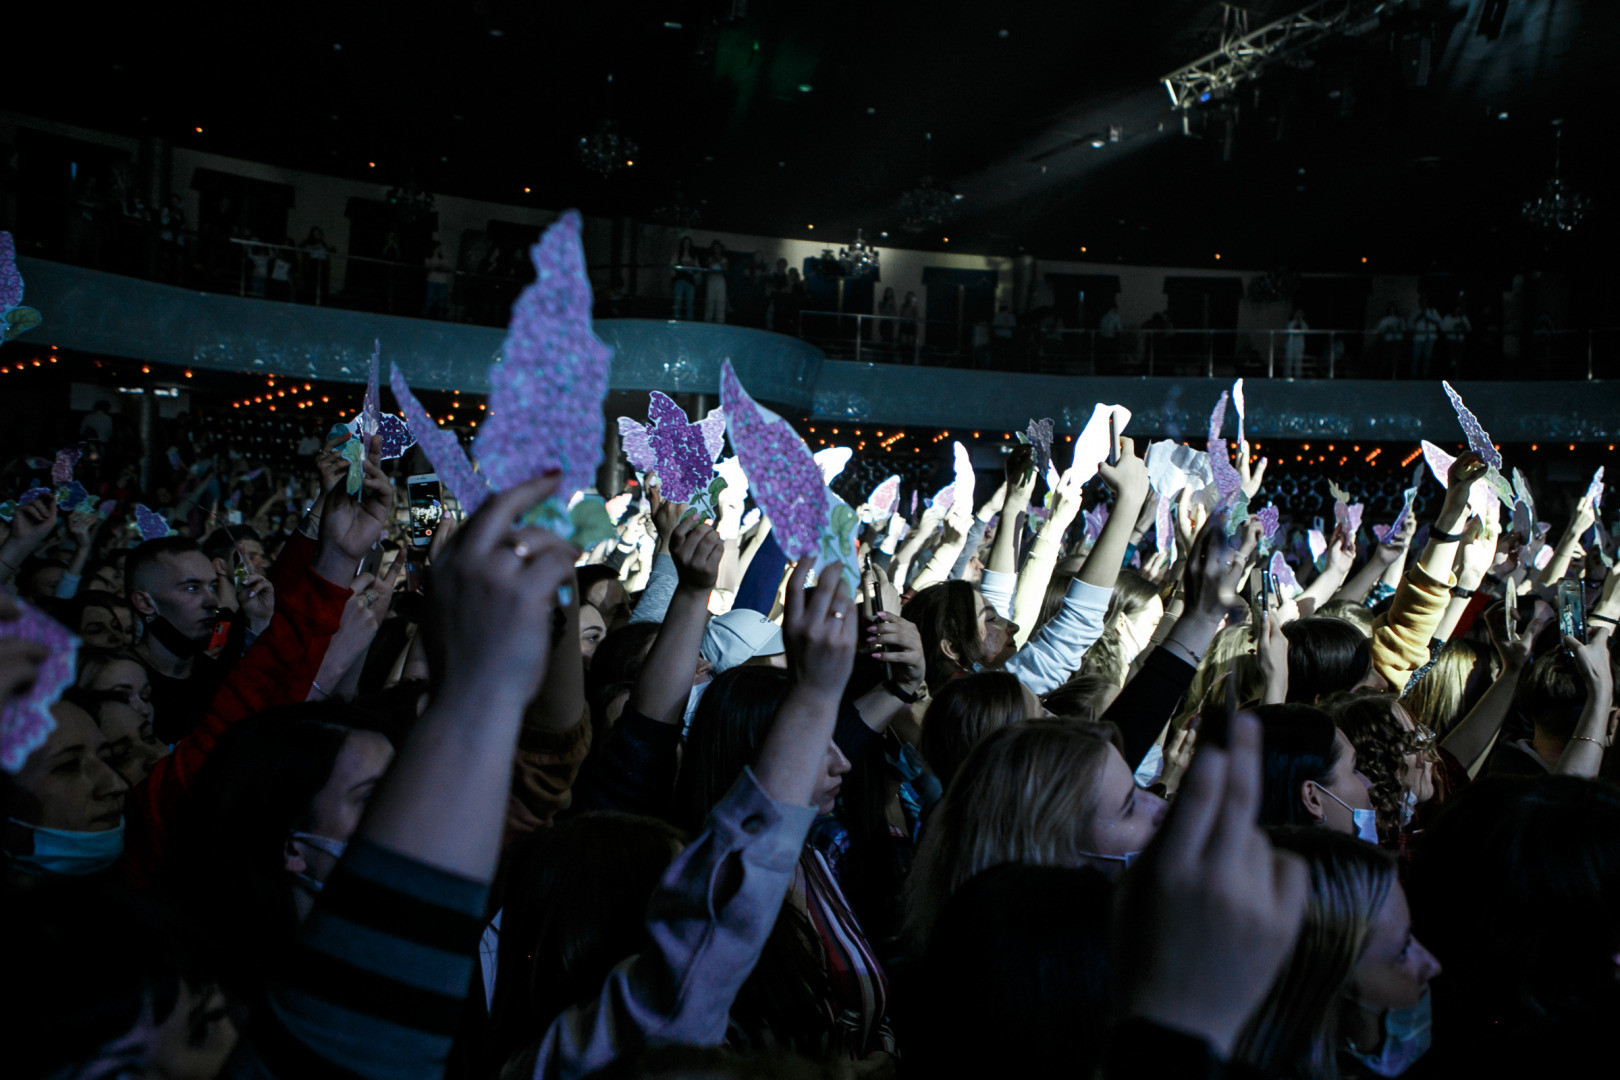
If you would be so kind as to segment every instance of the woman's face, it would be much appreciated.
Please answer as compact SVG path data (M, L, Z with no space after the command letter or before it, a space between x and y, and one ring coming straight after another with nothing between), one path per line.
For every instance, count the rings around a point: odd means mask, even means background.
M1017 626L1001 618L978 590L974 590L975 611L982 651L988 667L998 667L1012 654Z
M588 603L581 606L579 618L579 633L581 654L587 666L593 657L597 647L606 633L606 624L600 612L594 605Z
M110 1078L128 1076L159 1077L169 1080L209 1080L220 1075L239 1038L224 995L216 986L197 991L181 978L172 1010L161 1024L153 1019L150 996L134 1026L121 1036L102 1045L88 1062L71 1075L84 1078Z
M108 743L104 759L132 788L144 780L159 760L169 754L170 747L153 735L150 708L143 714L121 701L113 700L102 703L95 720Z
M1319 800L1322 824L1333 830L1350 835L1357 835L1352 810L1371 810L1370 781L1357 770L1355 749L1346 736L1336 729L1335 734L1339 760L1327 778L1319 785L1336 798L1322 796Z
M1439 961L1412 936L1410 910L1402 886L1396 882L1378 912L1366 945L1352 975L1351 994L1358 1002L1379 1012L1415 1006L1427 991L1430 983L1441 971Z
M823 815L832 813L841 789L841 778L851 770L851 763L833 741L829 740L825 771L818 780L818 785L813 800L818 814Z
M147 671L142 665L130 660L119 659L108 662L84 686L89 690L120 695L125 704L144 721L150 722L153 716L153 708L151 702L151 687Z
M1099 777L1097 802L1086 835L1086 850L1102 855L1121 856L1141 852L1154 837L1169 807L1165 800L1138 786L1130 768L1116 748L1109 747L1107 759Z
M1140 612L1131 617L1121 612L1117 623L1124 660L1127 665L1131 664L1146 647L1164 613L1163 602L1156 596L1152 596Z
M356 829L371 796L392 760L395 751L386 738L376 731L350 731L334 763L331 776L312 801L306 825L298 830L347 844ZM288 838L286 868L292 872L302 872L319 881L325 881L335 867L337 858L302 841Z
M32 753L12 781L24 797L8 809L8 814L29 825L72 832L100 832L116 828L122 820L124 797L130 785L104 760L108 741L88 712L71 703L60 701L50 709L57 725L44 744Z
M134 643L134 628L125 609L91 605L82 609L79 627L79 635L87 645L103 648L126 648Z
M1418 738L1418 727L1408 712L1396 702L1392 709L1392 714L1400 725L1410 748L1403 756L1403 781L1406 789L1414 795L1418 804L1426 803L1435 793L1433 762L1428 755L1410 747Z

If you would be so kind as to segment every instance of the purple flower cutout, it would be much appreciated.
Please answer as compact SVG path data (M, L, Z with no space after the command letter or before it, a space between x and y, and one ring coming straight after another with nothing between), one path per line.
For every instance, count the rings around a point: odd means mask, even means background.
M1354 537L1359 529L1364 509L1361 503L1349 504L1342 501L1335 501L1334 506L1335 520L1347 536Z
M1211 443L1221 439L1227 408L1229 396L1228 391L1223 391L1210 416L1207 440Z
M86 488L78 481L70 480L58 488L56 492L57 504L60 510L72 511L87 503L89 499L89 494Z
M1500 471L1503 465L1501 454L1495 448L1488 433L1483 428L1477 417L1464 403L1457 391L1447 382L1443 380L1442 385L1457 415L1459 423L1466 435L1470 447L1492 468Z
M420 445L442 481L456 497L467 515L473 514L490 493L488 484L473 468L454 433L440 428L427 414L413 394L396 364L391 364L390 383L395 397L417 435Z
M82 452L77 449L64 449L57 452L51 471L51 480L57 484L65 484L72 479L75 466L82 456Z
M580 239L581 217L570 209L550 226L530 254L538 276L514 304L501 359L490 371L489 417L473 449L491 488L501 491L556 467L562 471L558 494L563 500L592 486L602 457L603 429L602 403L607 390L611 350L592 333L590 319L593 300Z
M1276 576L1280 588L1285 591L1284 596L1292 597L1298 590L1297 578L1281 550L1274 552L1269 563L1270 572Z
M1054 421L1050 418L1036 420L1032 418L1029 422L1025 432L1025 440L1035 449L1035 460L1034 464L1037 474L1043 474L1051 462L1053 441L1055 437L1054 430Z
M1262 539L1268 542L1274 539L1280 524L1280 511L1275 505L1270 505L1251 515L1262 525Z
M367 441L381 430L380 384L380 339L374 339L374 349L369 360L367 387L363 397L362 409L359 421L358 434Z
M708 427L718 411L721 435L724 430L724 412L718 409L702 422L690 423L683 409L664 393L652 391L649 403L649 424L644 426L633 420L621 417L618 422L626 453L632 464L642 473L657 473L662 497L674 502L690 503L695 495L707 489L714 475L714 462L723 446L723 439L712 439Z
M25 491L19 496L16 501L19 507L27 505L41 498L52 494L52 490L44 487L34 487Z
M16 262L16 252L14 238L9 231L0 231L0 316L21 305L24 293L24 283Z
M170 533L169 523L162 515L142 504L137 504L134 513L137 529L144 542L167 537Z
M1605 466L1599 466L1585 494L1586 498L1594 511L1600 509L1605 486L1604 478Z
M867 501L879 517L885 518L891 515L898 501L902 478L896 473L887 478L875 487Z
M1172 518L1173 510L1173 501L1171 497L1161 496L1158 500L1155 511L1155 543L1159 551L1168 552L1176 540Z
M731 440L745 470L754 496L771 520L774 535L789 561L819 555L822 531L827 528L829 507L821 473L808 447L784 419L758 405L742 387L729 361L722 361L721 396Z
M1083 525L1084 533L1088 541L1094 543L1100 535L1110 515L1110 510L1107 504L1099 503L1092 508L1083 511Z
M30 754L45 742L56 725L50 710L76 678L76 651L81 641L62 625L25 602L18 601L19 618L0 622L0 637L12 637L44 646L48 651L33 685L25 694L8 702L0 713L0 767L11 773L19 772Z

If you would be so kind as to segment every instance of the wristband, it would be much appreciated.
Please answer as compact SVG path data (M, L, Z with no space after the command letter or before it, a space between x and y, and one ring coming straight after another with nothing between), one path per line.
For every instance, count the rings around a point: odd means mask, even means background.
M1437 524L1431 526L1428 536L1428 540L1450 543L1460 542L1463 538L1462 533L1449 533L1439 530Z
M891 677L883 681L882 685L889 694L907 704L914 704L923 699L927 694L927 684L923 684L916 693L906 693Z
M1450 590L1451 595L1458 598L1471 598L1475 595L1476 589L1466 589L1459 586L1453 586Z
M1608 744L1592 737L1575 735L1570 737L1570 741L1590 741L1604 750L1608 749Z

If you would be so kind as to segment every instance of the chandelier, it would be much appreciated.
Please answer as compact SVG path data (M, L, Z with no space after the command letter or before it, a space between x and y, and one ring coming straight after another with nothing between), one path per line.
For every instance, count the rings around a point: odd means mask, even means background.
M1522 212L1525 219L1544 228L1570 232L1591 207L1587 196L1568 190L1563 183L1560 173L1562 120L1555 120L1555 163L1553 176L1547 181L1544 191L1538 198L1524 201Z
M612 93L613 75L609 73L605 113L594 134L580 137L578 144L578 154L582 163L588 170L605 177L633 165L639 148L635 142L619 133L617 123L612 118Z
M843 274L847 276L870 275L876 277L880 274L880 254L876 248L865 245L863 237L863 230L857 229L856 241L848 247L839 249L838 261Z
M962 195L936 183L933 176L924 174L916 187L903 193L900 199L900 207L904 227L909 231L917 232L946 223L954 216L956 203L962 200ZM925 133L926 153L924 162L931 162L931 133Z

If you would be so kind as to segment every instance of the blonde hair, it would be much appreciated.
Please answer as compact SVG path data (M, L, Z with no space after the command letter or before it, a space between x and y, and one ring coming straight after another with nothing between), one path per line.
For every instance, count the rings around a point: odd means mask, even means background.
M1395 859L1388 853L1357 838L1318 828L1287 827L1268 830L1275 847L1302 855L1310 873L1310 892L1304 921L1288 963L1241 1034L1233 1054L1233 1062L1242 1062L1264 1076L1290 1076L1337 1080L1338 1011L1382 906L1397 884Z
M1209 648L1200 661L1173 721L1177 730L1192 716L1201 713L1218 682L1232 667L1234 658L1255 653L1248 623L1226 626L1217 633ZM1240 682L1240 700L1245 700L1241 691L1244 685Z
M1117 728L1074 720L1039 719L1015 723L986 735L974 746L931 815L906 885L906 933L920 955L949 898L973 876L1005 863L1071 867L1086 865L1087 833L1098 800L1100 775L1117 740Z
M1476 683L1481 691L1488 684L1494 663L1478 645L1462 640L1451 640L1444 645L1435 661L1412 688L1399 701L1414 721L1443 736L1451 730L1469 706L1470 684ZM1475 679L1474 675L1482 663L1485 679Z

